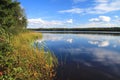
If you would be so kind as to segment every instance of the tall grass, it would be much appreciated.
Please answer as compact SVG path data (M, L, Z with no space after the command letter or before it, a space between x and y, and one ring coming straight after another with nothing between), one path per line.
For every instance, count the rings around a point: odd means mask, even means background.
M54 69L55 65L54 64L56 63L55 58L49 51L47 52L44 51L44 49L33 48L33 42L37 39L42 38L42 37L41 33L29 32L26 32L22 33L17 34L19 35L11 36L12 39L10 41L10 45L13 47L12 50L11 54L5 59L7 59L8 57L9 61L7 61L9 65L10 66L3 66L7 68L1 73L3 73L1 77L1 79L6 80L52 80L55 75Z

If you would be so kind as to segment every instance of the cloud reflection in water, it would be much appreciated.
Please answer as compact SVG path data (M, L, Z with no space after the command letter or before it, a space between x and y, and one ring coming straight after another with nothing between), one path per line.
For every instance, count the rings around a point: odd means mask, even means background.
M99 47L105 47L109 46L110 42L109 44L109 41L105 40L107 41L88 41L88 43L95 45L97 45Z
M49 47L51 51L54 52L57 57L58 57L59 61L63 61L64 63L64 65L74 63L71 65L76 65L76 63L78 67L84 65L85 67L94 68L99 71L104 72L106 71L106 75L107 74L111 72L112 74L116 74L120 76L119 71L120 73L120 37L118 36L99 35L83 34L43 34L43 38L42 41L44 41L47 45L48 49ZM71 66L70 64L69 68Z

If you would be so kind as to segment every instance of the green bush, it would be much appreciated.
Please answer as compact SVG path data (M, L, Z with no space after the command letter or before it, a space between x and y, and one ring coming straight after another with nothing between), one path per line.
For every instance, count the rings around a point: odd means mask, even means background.
M13 49L11 45L10 44L10 39L9 35L11 35L7 33L4 29L0 28L0 69L1 77L0 75L1 78L5 77L3 76L5 71L13 64L13 61L10 57L10 56L12 53Z

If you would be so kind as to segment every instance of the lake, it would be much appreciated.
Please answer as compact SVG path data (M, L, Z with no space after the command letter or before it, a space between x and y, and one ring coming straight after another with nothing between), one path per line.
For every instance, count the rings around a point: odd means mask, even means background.
M118 35L113 35L93 34L72 33L43 33L43 37L42 40L38 40L40 47L43 43L45 47L45 49L49 49L50 51L54 53L58 60L58 67L56 70L57 74L55 78L55 80L120 80L120 36Z

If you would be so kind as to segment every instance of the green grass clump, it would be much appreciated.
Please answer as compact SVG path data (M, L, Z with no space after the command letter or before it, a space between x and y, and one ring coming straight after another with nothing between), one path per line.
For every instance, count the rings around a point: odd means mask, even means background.
M43 51L45 50L43 49L34 48L31 44L37 39L39 38L43 38L42 37L41 33L31 32L25 32L21 33L17 34L19 35L11 36L12 40L11 38L9 42L9 47L11 51L8 50L7 49L5 54L9 54L6 56L7 55L0 57L1 58L0 63L0 80L52 80L55 75L54 69L55 65L55 63L56 63L54 59L56 58L48 51L48 52ZM5 52L1 52L0 55L3 53ZM1 40L2 42L2 37ZM4 63L5 62L7 63Z

